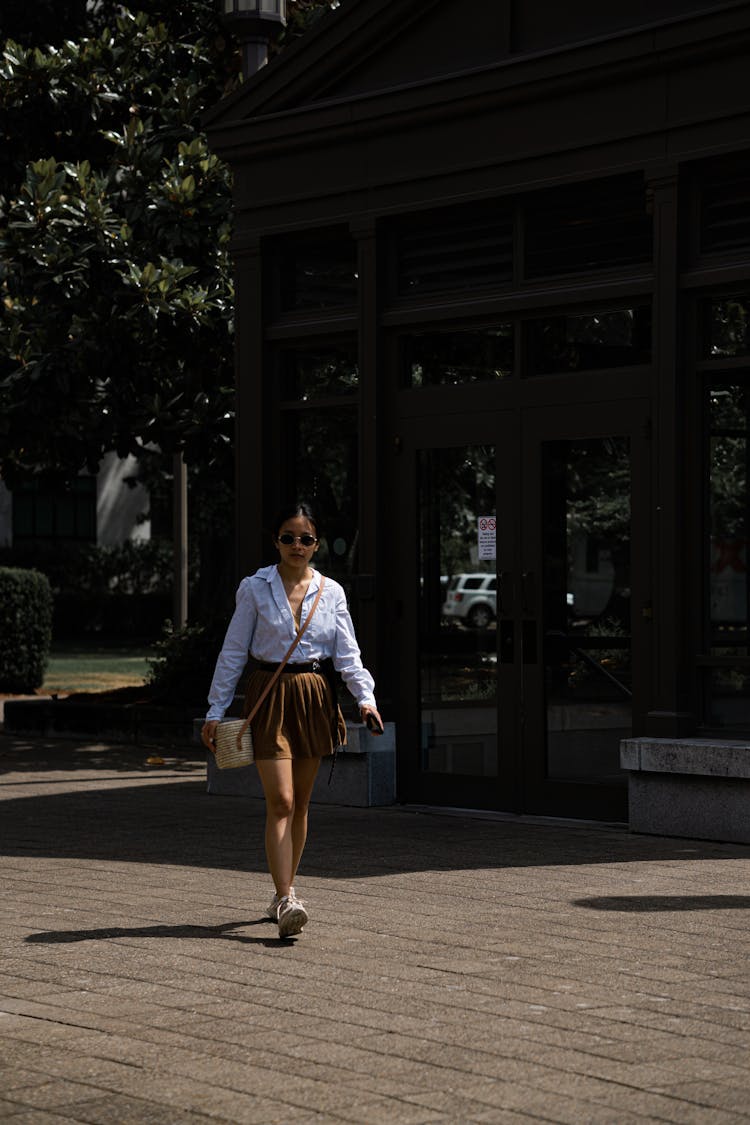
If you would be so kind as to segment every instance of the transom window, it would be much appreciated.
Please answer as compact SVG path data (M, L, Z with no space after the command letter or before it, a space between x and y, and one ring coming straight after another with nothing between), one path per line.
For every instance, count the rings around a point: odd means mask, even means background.
M528 373L538 375L615 368L651 363L651 307L648 305L622 309L597 311L585 314L559 315L529 320L526 325Z
M718 296L704 302L704 318L703 353L705 358L726 358L750 355L750 294Z
M406 385L414 388L443 385L456 385L499 380L511 376L513 369L514 345L513 323L507 322L490 328L438 332L434 331L413 333L403 338L403 372Z
M281 399L305 402L356 393L359 383L359 375L356 346L337 343L286 349L281 352Z
M349 307L356 305L358 289L357 254L355 241L348 233L336 230L295 235L277 240L270 257L273 273L276 313L282 313L322 310Z
M391 292L397 298L443 293L509 288L514 282L606 270L626 269L651 263L653 249L652 220L647 210L643 175L633 174L562 186L514 197L461 205L414 216L403 216L391 224L392 265Z

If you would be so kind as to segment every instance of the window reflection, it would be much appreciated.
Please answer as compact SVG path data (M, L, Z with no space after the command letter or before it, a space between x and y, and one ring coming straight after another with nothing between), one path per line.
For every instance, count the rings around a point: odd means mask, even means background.
M320 233L313 235L299 235L277 242L271 257L275 275L276 301L279 312L308 311L354 306L357 299L358 285L356 245L353 238L337 231Z
M706 302L707 324L705 355L712 358L716 357L721 358L746 355L750 354L750 296L743 295L716 298Z
M494 597L495 560L479 556L491 553L485 545L480 552L478 518L495 516L494 446L475 445L421 451L418 460L420 529L419 611L421 684L421 764L424 771L479 776L497 776L497 668L495 630L487 628L487 622L477 623L467 614L446 612L448 599L459 590L465 593L467 609L474 594ZM491 592L479 588L492 583Z
M544 544L544 640L547 707L547 768L549 777L585 781L625 781L619 766L619 742L631 732L630 543L630 455L628 438L614 436L598 439L548 442L545 447Z
M538 375L611 368L651 363L651 310L649 305L632 308L604 311L580 315L558 316L536 319L526 323L529 373Z
M334 395L338 396L356 393L359 382L356 344L284 351L281 356L282 374L282 386L281 395L283 399L305 402Z
M310 499L321 521L323 536L316 558L316 566L343 584L350 594L351 580L357 569L356 562L358 534L357 513L358 481L358 443L356 406L321 410L294 410L287 413L287 448L291 453L291 470L285 494Z
M748 539L750 532L750 494L747 486L750 473L750 386L747 381L723 384L717 383L709 390L709 570L710 660L715 666L707 671L707 718L710 723L722 726L747 725L750 720L750 670L748 640L748 615L750 603L750 577L748 573Z
M505 323L495 327L469 331L416 333L403 338L403 349L405 378L407 385L415 388L440 385L454 385L502 379L511 375L513 368L513 324Z

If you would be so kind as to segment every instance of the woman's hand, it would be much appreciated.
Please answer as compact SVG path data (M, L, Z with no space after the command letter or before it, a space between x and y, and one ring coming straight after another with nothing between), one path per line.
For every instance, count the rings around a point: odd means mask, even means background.
M218 725L218 720L207 720L204 724L201 730L201 738L204 744L213 754L216 750L215 743L216 730Z
M362 722L366 724L372 735L379 736L383 734L383 721L377 709L371 706L365 705L360 710ZM368 716L373 716L369 723ZM371 727L370 723L374 724Z

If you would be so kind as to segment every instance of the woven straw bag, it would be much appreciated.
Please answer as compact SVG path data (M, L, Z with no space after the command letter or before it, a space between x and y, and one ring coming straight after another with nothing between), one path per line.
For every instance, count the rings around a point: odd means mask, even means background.
M224 721L218 724L215 735L215 753L216 763L219 769L229 769L251 765L254 760L254 754L250 726L242 719Z
M214 741L216 763L219 769L229 769L242 767L254 763L254 754L250 724L256 713L278 678L311 621L321 597L326 579L321 575L319 589L311 609L302 627L298 631L294 641L272 675L250 714L244 720L240 719L222 721L217 725Z

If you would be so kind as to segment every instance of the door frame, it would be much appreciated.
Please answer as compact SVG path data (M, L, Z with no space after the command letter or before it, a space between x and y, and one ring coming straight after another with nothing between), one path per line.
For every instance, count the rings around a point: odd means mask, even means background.
M546 724L547 718L544 651L543 584L544 529L542 525L543 449L546 442L627 435L630 445L631 516L630 521L630 607L632 690L632 727L634 734L643 731L650 703L653 640L652 599L650 467L651 448L650 403L646 398L619 401L527 408L523 416L522 543L521 572L538 576L531 592L531 601L522 614L526 622L534 622L534 640L539 658L534 662L523 662L522 707L522 800L525 811L537 814L621 821L627 821L627 789L624 777L621 784L608 786L598 782L558 780L546 776Z
M515 808L519 800L517 752L520 748L516 714L500 705L505 692L510 699L519 691L516 667L498 665L496 717L498 745L498 778L476 778L468 775L429 773L420 769L421 740L419 583L420 569L418 529L418 457L422 450L481 444L491 445L495 450L496 477L495 498L496 512L507 512L520 501L509 471L498 471L501 465L510 470L517 461L515 411L497 410L477 414L473 412L429 417L412 416L402 419L397 440L399 492L396 540L398 560L393 571L398 574L400 589L394 601L396 646L398 651L399 715L399 743L408 747L408 757L402 749L397 758L397 787L401 800L430 804L492 809L498 808L497 792L504 792L503 808ZM516 564L516 539L504 539L499 533L496 572ZM498 437L504 431L511 436L502 450L498 446ZM499 750L506 747L512 751L512 760L504 758ZM515 510L508 522L518 520ZM512 562L505 553L512 552Z
M519 576L540 571L542 541L541 512L542 445L545 441L627 434L631 444L632 540L638 544L631 552L632 583L631 603L634 733L642 731L649 707L652 628L650 616L651 548L651 483L650 400L646 397L603 397L601 401L544 404L535 385L524 405L495 403L495 409L463 409L457 413L407 411L395 423L390 483L394 501L388 521L394 532L390 539L389 617L398 699L397 789L400 801L531 814L620 821L628 819L626 789L609 792L602 785L550 780L543 775L546 758L546 714L541 657L535 666L523 666L524 631L535 621L537 652L543 654L541 584L536 584L533 605L527 605ZM497 729L499 750L497 779L425 773L420 767L420 644L418 596L419 570L417 457L419 450L476 444L494 445L496 452L496 510L498 521L498 599L511 623L512 662L498 657ZM500 521L510 525L514 533L504 537ZM498 611L498 650L501 643Z

